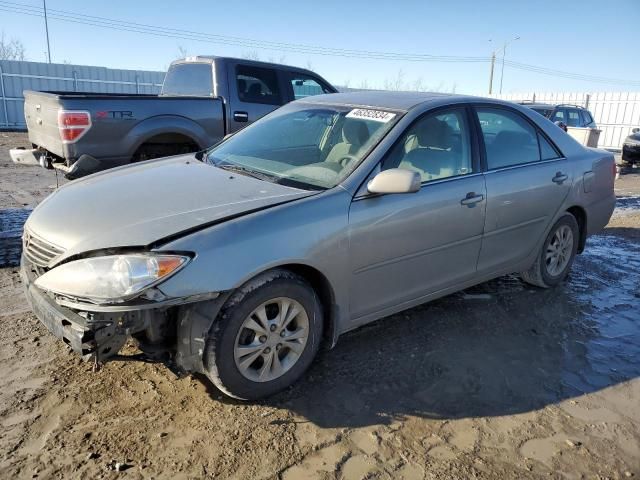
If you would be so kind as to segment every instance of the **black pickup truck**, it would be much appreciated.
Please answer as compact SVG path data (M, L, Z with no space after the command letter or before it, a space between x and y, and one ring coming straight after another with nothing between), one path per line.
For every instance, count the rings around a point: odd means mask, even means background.
M213 144L289 101L311 95L338 92L327 81L310 71L299 68L241 59L209 56L189 57L173 62L167 72L160 95L100 94L87 93L26 91L24 108L29 137L34 149L11 149L10 154L15 163L39 164L46 168L57 168L66 172L68 178L76 178L97 171L132 162L200 150Z

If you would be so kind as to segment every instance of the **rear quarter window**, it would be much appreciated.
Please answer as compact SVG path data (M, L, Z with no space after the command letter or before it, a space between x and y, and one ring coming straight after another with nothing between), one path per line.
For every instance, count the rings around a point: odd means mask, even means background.
M188 96L209 97L213 96L213 85L212 68L211 64L205 63L179 63L171 66L166 74L161 95L168 96Z

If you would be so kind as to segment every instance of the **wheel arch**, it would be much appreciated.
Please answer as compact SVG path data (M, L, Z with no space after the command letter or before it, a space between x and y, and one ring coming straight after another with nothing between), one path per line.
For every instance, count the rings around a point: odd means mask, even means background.
M586 242L587 234L587 214L584 208L578 205L574 205L565 211L570 214L575 218L578 225L580 234L579 239L578 248L577 253L583 253Z
M133 156L142 144L149 143L149 139L162 135L179 135L191 139L199 148L204 148L208 142L206 133L202 127L194 121L180 116L164 115L158 115L144 120L135 126L126 136L123 140L123 143L127 144L127 151L129 156Z
M323 328L323 343L331 348L334 346L337 340L339 330L337 327L338 317L334 291L327 277L319 270L309 265L300 263L288 263L272 268L290 271L306 280L314 290L318 296L325 316Z

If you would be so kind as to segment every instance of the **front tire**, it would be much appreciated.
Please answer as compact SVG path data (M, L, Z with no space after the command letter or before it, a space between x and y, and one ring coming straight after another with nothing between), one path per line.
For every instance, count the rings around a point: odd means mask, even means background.
M229 298L213 324L206 342L203 362L208 378L222 391L229 396L243 400L254 400L272 395L286 388L295 382L311 364L320 346L323 328L323 312L318 298L311 286L302 278L286 270L274 270L261 275L248 282Z
M573 215L567 213L554 224L547 237L536 260L529 270L521 273L521 278L528 283L543 288L549 288L558 285L566 278L577 253L580 234L578 223Z

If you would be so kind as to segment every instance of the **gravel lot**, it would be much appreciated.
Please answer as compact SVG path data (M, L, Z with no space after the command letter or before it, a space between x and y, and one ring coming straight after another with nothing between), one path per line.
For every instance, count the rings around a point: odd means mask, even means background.
M530 288L511 275L385 319L344 336L334 350L321 353L306 377L291 389L267 401L245 405L225 398L202 378L176 375L163 364L132 361L110 362L96 374L42 327L25 304L16 267L0 269L0 478L212 478L353 479L390 478L419 479L479 478L640 478L640 224L640 173L628 170L617 182L619 205L606 231L590 239L585 253L578 258L568 282L553 291ZM38 168L12 166L5 148L27 141L23 134L0 133L0 210L12 209L14 220L56 188L55 174ZM9 250L10 238L20 226L0 214L0 249ZM135 354L135 345L127 345L125 353Z

